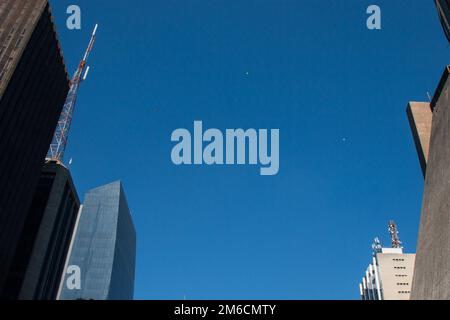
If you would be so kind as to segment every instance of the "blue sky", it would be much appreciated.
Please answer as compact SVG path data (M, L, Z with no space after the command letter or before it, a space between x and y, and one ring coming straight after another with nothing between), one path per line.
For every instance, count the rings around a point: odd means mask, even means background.
M427 100L427 91L433 93L448 58L448 49L432 1L401 0L391 1L332 0L320 1L255 0L221 1L140 0L136 1L76 0L82 11L82 31L70 31L65 27L66 9L74 1L52 0L52 5L69 72L74 71L87 44L93 24L99 23L98 39L90 60L91 74L81 88L66 158L73 158L72 173L81 198L87 190L117 179L122 179L137 231L138 240L135 299L254 299L359 299L358 283L370 260L372 238L380 236L388 246L387 221L395 218L407 251L414 253L420 215L423 181L405 112L409 100ZM280 128L280 171L277 176L261 177L257 166L174 166L170 160L172 131L178 128L192 129L194 120L202 120L205 128ZM382 31L371 31L366 28L366 7L376 3L382 8Z

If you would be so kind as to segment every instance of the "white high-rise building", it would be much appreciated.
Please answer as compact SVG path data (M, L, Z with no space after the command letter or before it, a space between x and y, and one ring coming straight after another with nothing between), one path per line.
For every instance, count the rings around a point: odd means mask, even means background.
M399 240L395 222L391 221L389 224L389 230L391 234L392 244L392 248L383 248L378 238L375 239L373 247L373 256L372 261L367 270L359 286L362 300L409 300L411 291L414 270L415 254L410 254L404 253Z

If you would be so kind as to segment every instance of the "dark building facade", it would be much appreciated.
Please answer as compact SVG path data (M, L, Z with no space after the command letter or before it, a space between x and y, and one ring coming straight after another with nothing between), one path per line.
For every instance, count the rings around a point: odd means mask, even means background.
M425 157L426 174L422 205L421 217L417 247L411 298L415 300L450 300L450 182L450 99L449 95L450 87L450 67L446 67L431 103L416 104L412 123L413 135L419 131L419 138L415 143L423 146L420 150L429 150Z
M3 297L9 299L34 300L51 300L56 299L72 237L80 206L80 202L71 177L69 170L57 162L49 161L43 167L37 188L24 227L20 236L20 240L6 283Z
M438 13L443 29L448 41L450 42L450 0L435 0L436 5L438 12Z
M0 6L0 191L0 296L2 294L19 241L27 217L34 192L39 180L41 169L69 88L69 80L47 0L1 0Z
M80 217L67 266L76 266L81 271L81 288L71 289L66 283L68 276L62 281L59 299L64 300L75 300L79 299L92 300L133 300L134 290L136 246L136 235L134 226L122 186L120 182L115 182L92 190L87 193L80 213Z

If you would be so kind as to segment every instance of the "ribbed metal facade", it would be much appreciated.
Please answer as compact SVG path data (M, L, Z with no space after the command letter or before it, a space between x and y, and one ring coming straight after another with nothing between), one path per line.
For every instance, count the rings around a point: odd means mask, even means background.
M0 191L0 295L3 290L28 212L50 142L69 88L69 82L49 6L46 0L0 0L0 7Z

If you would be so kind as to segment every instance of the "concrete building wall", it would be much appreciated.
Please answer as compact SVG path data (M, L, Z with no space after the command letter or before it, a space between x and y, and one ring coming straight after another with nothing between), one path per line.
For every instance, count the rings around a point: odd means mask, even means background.
M449 92L450 88L449 75L450 69L446 67L432 102L433 115L429 154L423 199L414 277L412 292L412 299L450 299L450 104Z
M432 115L433 115L430 103L422 102L409 102L407 109L407 114L411 129L417 152L419 160L424 177L425 177L426 173L426 167L428 159L429 153L429 146L431 134L432 122Z
M369 266L360 284L360 292L362 300L410 300L415 262L415 254L409 254L403 253L403 248L382 248L372 256L372 262Z
M380 279L380 283L382 287L383 297L384 300L409 300L410 298L413 276L415 258L415 254L402 254L378 253L376 257L378 264Z

